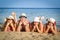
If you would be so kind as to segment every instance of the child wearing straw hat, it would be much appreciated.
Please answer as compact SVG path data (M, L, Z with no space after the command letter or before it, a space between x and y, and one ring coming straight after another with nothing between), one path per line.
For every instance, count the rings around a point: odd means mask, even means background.
M47 33L50 33L57 34L57 32L56 21L54 18L50 18L46 20L49 22L45 25L44 29L45 31L43 32Z
M35 17L33 22L32 22L30 27L31 29L31 31L36 32L43 33L43 26L41 21L40 23L39 17Z
M6 32L7 31L15 31L14 25L14 21L13 18L14 20L13 16L10 16L7 18L6 19L4 27L4 31Z

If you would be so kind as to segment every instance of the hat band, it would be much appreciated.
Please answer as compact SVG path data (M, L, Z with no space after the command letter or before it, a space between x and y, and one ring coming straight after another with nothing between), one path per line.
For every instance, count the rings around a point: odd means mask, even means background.
M28 18L25 16L20 16L19 18L23 17Z

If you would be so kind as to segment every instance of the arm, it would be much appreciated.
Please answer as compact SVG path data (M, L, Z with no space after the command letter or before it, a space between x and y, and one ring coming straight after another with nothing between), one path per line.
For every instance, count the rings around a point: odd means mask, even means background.
M16 29L17 23L14 24L15 29Z
M48 32L50 28L48 25L47 28L45 31L45 33L49 33Z
M22 26L20 24L17 29L18 32L20 32Z
M32 25L30 23L29 28L31 32L32 30Z
M36 27L34 25L32 31L33 33Z
M5 27L4 31L6 32L9 25L9 23L7 23L7 25Z
M29 24L26 25L26 30L27 32L30 31L29 28Z
M54 34L57 34L57 29L55 25L54 29L52 26L51 29Z
M11 26L13 30L14 32L15 30L15 28L13 24L11 22Z
M14 18L15 24L14 23L15 29L18 23L16 17Z
M56 32L58 31L56 26L53 26L56 28L54 28Z
M18 26L17 30L19 33L22 27L21 24L23 23L20 22Z
M43 31L45 34L46 29L46 25L44 25L43 27Z
M41 21L40 23L40 27L39 28L41 33L43 33L43 25Z
M27 32L31 31L29 29L29 22L27 20L22 23L24 23L26 32Z
M42 33L38 27L37 28L38 32L41 33Z
M17 22L16 13L14 12L12 12L12 16L14 17L14 21Z

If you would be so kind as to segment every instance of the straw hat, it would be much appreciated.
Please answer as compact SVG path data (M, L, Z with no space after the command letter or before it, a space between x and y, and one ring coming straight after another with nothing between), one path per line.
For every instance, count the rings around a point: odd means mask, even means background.
M57 22L56 21L54 18L50 18L46 20L49 21L53 23Z
M14 19L14 17L12 16L10 16L6 19Z
M23 17L27 18L25 13L22 13L19 18Z
M34 22L40 22L39 17L35 17L34 20Z
M54 18L50 18L50 20L53 24L55 21L55 19Z

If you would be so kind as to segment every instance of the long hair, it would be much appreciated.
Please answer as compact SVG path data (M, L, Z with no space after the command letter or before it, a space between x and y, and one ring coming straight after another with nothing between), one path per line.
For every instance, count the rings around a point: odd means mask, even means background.
M7 19L4 24L4 28L5 28L8 22L8 19ZM13 27L15 22L13 19L12 19Z
M31 29L31 32L34 27L34 22L31 22L30 25L30 31ZM38 27L40 27L40 23L39 21Z
M48 26L50 22L48 20L48 23L46 23L46 29L47 27ZM56 24L57 23L51 23L53 24L53 28L55 28Z

